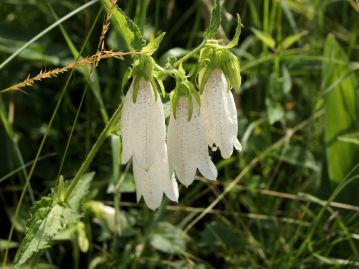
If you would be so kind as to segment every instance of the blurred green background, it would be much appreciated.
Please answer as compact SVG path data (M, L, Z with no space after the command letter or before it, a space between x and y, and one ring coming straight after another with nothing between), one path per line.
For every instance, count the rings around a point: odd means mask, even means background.
M166 203L154 214L142 202L137 205L132 170L119 165L120 141L116 135L105 141L89 170L96 173L85 208L82 222L75 227L70 227L53 242L52 248L42 255L36 255L30 262L36 268L199 268L359 268L359 131L358 126L359 0L224 0L223 4L222 27L216 37L227 41L233 36L236 24L236 12L240 14L244 26L238 47L232 50L241 61L242 85L240 91L234 93L238 110L239 134L244 150L223 161L218 152L212 154L220 175L215 183L200 178L188 189L181 187L179 204ZM31 205L54 187L59 174L71 179L110 116L120 102L129 84L127 79L131 58L102 60L90 79L89 68L76 69L72 77L67 73L23 89L29 94L18 92L0 94L0 193L1 205L0 253L9 246L12 259L24 234L24 227ZM6 61L15 51L39 33L88 1L74 0L0 0L0 90L22 81L30 74L35 75L41 70L48 70L74 62L81 48L83 57L96 53L98 41L106 15L99 0L34 41L11 61ZM119 1L118 6L138 24L146 39L150 40L162 32L167 33L154 58L163 66L169 56L181 57L202 42L204 29L209 25L212 0L141 0ZM48 134L18 218L13 218L26 177L57 105L58 110ZM106 49L127 51L119 30L111 25L106 41ZM6 242L12 221L15 225L15 233L11 243ZM165 85L168 92L174 88L174 81L167 79ZM105 217L114 218L113 207L117 210L117 226ZM73 128L73 133L65 159L64 152ZM74 120L82 99L82 105L75 125ZM165 108L169 112L168 98L164 98ZM206 208L215 201L215 208ZM197 64L194 58L188 65ZM234 179L236 184L228 187Z

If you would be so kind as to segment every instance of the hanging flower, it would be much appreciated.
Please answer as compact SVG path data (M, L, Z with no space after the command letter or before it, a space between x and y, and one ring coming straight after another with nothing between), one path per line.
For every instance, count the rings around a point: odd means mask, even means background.
M165 120L162 102L159 97L155 98L155 94L150 82L146 81L142 77L139 81L137 96L135 104L133 101L133 97L134 81L131 85L126 95L121 117L122 154L122 163L127 163L132 156L133 158L133 162L135 162L144 169L147 170L151 167L157 158L164 159L166 154L164 148L166 132L165 129Z
M168 160L166 151L166 155L165 159L156 159L155 163L152 165L148 171L145 170L141 167L135 162L133 162L133 169L136 188L137 202L143 195L144 200L149 208L153 210L157 209L161 205L163 194L164 192L171 201L177 202L179 197L178 186L176 181L174 175L170 176Z
M188 187L193 182L196 172L197 168L203 176L214 181L217 177L217 171L215 166L208 155L208 149L204 123L199 113L199 107L197 103L192 101L192 97L190 94L186 97L182 96L178 97L178 99L172 110L168 130L168 139L167 137L170 168L170 172L174 171L181 183Z
M121 126L122 146L122 163L127 163L132 157L133 171L136 185L137 201L143 196L146 203L150 209L154 210L160 206L164 192L173 201L178 201L178 187L174 178L169 172L167 149L165 141L166 132L165 125L165 119L163 107L161 100L158 95L157 89L152 88L154 84L152 74L153 62L146 56L142 56L135 64L133 71L134 79L126 95L120 121Z
M214 69L211 73L205 85L201 100L202 100L201 112L205 120L208 134L208 144L214 149L219 148L223 158L228 158L232 155L234 146L237 150L241 150L241 145L237 137L238 127L236 106L231 91L227 91L228 85L224 73L219 69ZM217 147L213 147L214 144Z
M198 80L200 87L202 105L201 106L201 112L205 121L208 134L208 144L213 150L220 149L222 158L229 158L233 152L233 147L241 151L241 146L237 137L238 127L237 112L233 96L230 90L232 88L239 89L241 83L239 59L225 47L219 48L208 46L201 50L199 62L200 66L198 76Z

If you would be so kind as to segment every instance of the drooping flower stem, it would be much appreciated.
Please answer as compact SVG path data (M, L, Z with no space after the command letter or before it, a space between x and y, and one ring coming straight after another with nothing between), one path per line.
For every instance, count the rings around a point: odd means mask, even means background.
M64 197L64 201L66 201L69 196L82 176L87 170L88 168L105 139L107 138L114 124L117 122L120 115L123 103L121 103L117 108L113 114L103 130L92 147L85 160L80 167L71 183L67 189Z

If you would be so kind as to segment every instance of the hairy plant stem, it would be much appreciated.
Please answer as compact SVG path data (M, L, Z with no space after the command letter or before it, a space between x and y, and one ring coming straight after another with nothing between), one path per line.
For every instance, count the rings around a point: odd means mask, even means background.
M204 40L202 43L189 53L180 59L176 62L174 63L173 67L177 67L181 64L189 59L196 53L201 49L203 48L206 42Z
M111 130L111 128L119 117L121 112L122 106L122 102L117 108L113 114L103 130L92 147L85 160L80 167L71 183L66 191L64 200L66 201L76 186L82 176L87 170L88 168L105 139L107 138Z

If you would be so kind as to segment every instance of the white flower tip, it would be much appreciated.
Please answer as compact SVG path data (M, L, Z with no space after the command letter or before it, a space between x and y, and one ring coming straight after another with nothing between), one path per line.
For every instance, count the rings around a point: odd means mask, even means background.
M162 201L163 199L163 195L160 195L157 197L143 195L144 201L146 203L147 207L154 211L161 206Z
M158 207L162 204L156 205L158 204L154 205L150 204L146 202L147 206L147 207L153 211L154 211L158 208L160 208Z
M200 165L198 169L201 174L206 178L210 180L216 180L217 176L218 176L218 172L215 165L214 164L210 159L209 156L207 162L206 162Z
M242 147L238 139L238 138L235 137L234 140L234 147L237 149L235 150L242 151L243 148Z
M166 187L164 192L167 197L172 201L174 202L178 202L179 196L178 184L177 183L174 174L172 174L169 184ZM167 184L166 182L165 184Z

